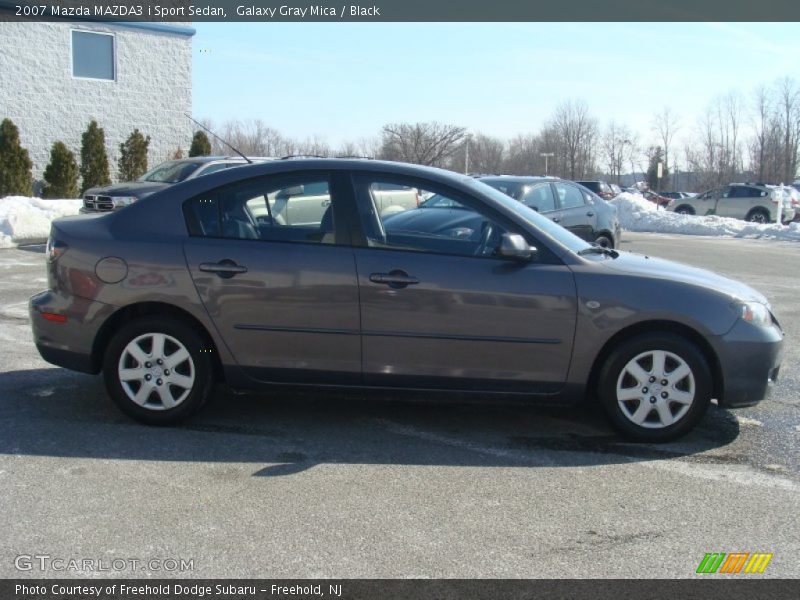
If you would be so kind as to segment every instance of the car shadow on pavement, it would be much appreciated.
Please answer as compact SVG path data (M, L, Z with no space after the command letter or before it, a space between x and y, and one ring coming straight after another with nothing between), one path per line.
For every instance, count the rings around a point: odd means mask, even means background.
M3 372L0 376L0 454L128 460L252 463L257 466L252 476L269 477L294 475L321 464L403 465L548 468L602 465L681 458L702 462L739 462L745 459L722 449L736 439L739 433L738 422L730 412L713 405L702 423L692 433L675 442L660 445L628 443L609 428L600 412L587 407L555 408L456 401L439 398L434 402L384 393L354 395L340 392L279 392L257 395L237 395L220 388L211 403L198 415L178 427L149 427L133 422L118 411L105 394L102 379L55 368Z

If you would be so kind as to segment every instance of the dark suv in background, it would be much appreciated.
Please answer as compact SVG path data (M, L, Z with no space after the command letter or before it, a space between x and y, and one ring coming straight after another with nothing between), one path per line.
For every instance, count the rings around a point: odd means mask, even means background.
M615 192L611 185L604 181L577 181L576 183L580 184L605 200L609 200L615 197L620 192Z
M616 208L580 184L553 177L511 176L482 177L479 180L532 208L587 241L596 243L604 247L617 248L620 242L620 228Z

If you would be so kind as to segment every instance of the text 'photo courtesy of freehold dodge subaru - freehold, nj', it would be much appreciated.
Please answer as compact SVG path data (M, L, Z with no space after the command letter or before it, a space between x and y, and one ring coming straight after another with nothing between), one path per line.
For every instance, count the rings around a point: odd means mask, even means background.
M800 293L800 3L782 0L754 4L706 0L527 3L506 0L330 2L280 1L0 0L0 585L0 600L385 598L460 599L791 599L800 597Z

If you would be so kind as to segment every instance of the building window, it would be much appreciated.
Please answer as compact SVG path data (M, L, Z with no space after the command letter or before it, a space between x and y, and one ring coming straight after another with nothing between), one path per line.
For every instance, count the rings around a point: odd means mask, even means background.
M110 80L115 80L114 36L110 34L72 30L72 72L74 77Z

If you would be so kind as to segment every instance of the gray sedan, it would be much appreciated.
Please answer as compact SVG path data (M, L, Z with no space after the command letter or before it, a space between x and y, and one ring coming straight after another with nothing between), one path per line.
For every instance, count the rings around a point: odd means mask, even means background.
M713 399L730 408L758 403L778 375L783 333L764 296L745 285L700 269L589 244L518 201L481 182L446 171L396 163L335 159L300 159L245 166L177 184L118 211L54 221L47 251L49 288L30 299L34 339L42 356L53 364L88 373L103 373L109 395L127 415L146 423L167 424L189 417L210 398L217 381L238 389L273 389L277 385L407 388L477 394L484 398L578 402L585 398L602 403L614 425L627 436L650 441L670 440L692 429ZM378 191L390 185L418 189L421 197L442 199L437 218L381 216ZM317 220L293 219L292 193L298 186L313 189L322 209Z

